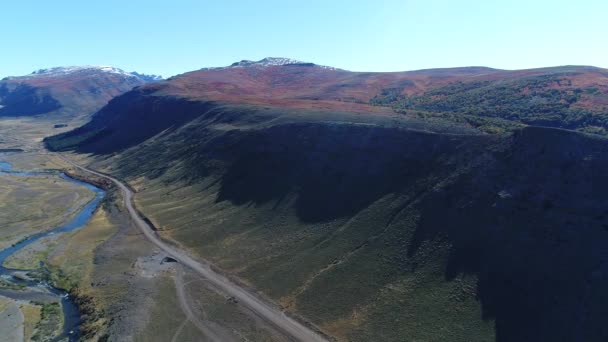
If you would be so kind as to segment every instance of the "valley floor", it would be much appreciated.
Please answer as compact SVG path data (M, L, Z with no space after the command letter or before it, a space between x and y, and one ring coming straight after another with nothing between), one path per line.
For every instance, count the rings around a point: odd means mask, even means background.
M119 192L110 189L108 196L85 227L74 232L48 236L24 248L7 259L4 266L29 270L32 277L40 273L42 264L47 271L50 281L59 287L68 290L76 299L83 313L82 339L95 341L99 339L145 341L177 341L190 340L213 341L286 341L291 340L246 307L192 270L172 261L167 254L146 240L128 216ZM90 194L54 176L17 179L7 177L1 184L6 189L0 210L1 241L8 245L22 237L61 224L92 198ZM50 329L60 330L61 317L60 310L51 312L55 317L51 318L44 305L29 301L16 301L1 297L3 303L0 309L0 324L9 341L41 340L35 334L55 335ZM17 170L40 171L50 169L68 169L69 165L52 155L41 151L35 151L2 156ZM75 176L95 183L97 180L74 168L68 171ZM45 213L42 218L28 206L8 205L16 202L29 204ZM19 227L12 223L18 217Z

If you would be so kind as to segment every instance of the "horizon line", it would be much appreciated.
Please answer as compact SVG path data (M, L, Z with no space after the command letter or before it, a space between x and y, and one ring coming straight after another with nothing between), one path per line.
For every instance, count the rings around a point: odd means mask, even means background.
M307 64L313 64L317 66L332 68L338 70L356 73L402 73L441 70L474 69L475 68L486 69L494 71L501 71L510 72L548 69L567 68L590 68L608 70L608 68L585 64L567 64L536 67L514 68L498 68L489 66L479 65L451 66L421 68L417 69L409 69L386 71L360 70L345 69L335 66L304 61L297 59L282 57L266 57L259 60L244 59L222 66L206 66L196 69L189 70L172 75L164 75L154 72L145 72L138 70L133 70L129 71L125 68L116 65L108 64L87 64L65 65L53 66L38 68L34 68L32 72L19 75L0 75L0 80L10 77L18 77L34 75L34 73L41 70L59 68L70 68L75 67L84 68L111 67L119 69L123 71L132 73L135 72L142 74L160 76L166 79L188 73L192 72L201 71L207 69L211 70L216 69L228 68L239 62L252 62L257 63L269 59L284 59L294 61L294 63L283 64L286 65Z

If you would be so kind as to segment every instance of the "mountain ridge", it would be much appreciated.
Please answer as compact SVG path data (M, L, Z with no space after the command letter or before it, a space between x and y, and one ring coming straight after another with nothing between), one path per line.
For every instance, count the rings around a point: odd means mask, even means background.
M1 81L18 80L24 80L41 77L61 77L76 73L89 73L100 72L109 73L131 77L146 78L150 80L159 81L164 79L162 76L156 75L141 74L137 72L127 72L119 68L111 66L106 66L87 65L83 66L63 66L40 69L36 70L29 74L17 76L7 76L1 79Z
M126 72L119 68L103 66L76 66L74 67L58 67L38 70L28 75L5 77L0 82L0 116L24 117L45 115L60 121L69 121L76 120L82 124L94 113L114 97L132 89L150 82L156 82L160 80L158 76Z
M608 70L589 66L567 66L517 70L504 70L480 67L430 69L400 72L354 72L340 69L320 67L310 63L294 63L287 59L274 64L246 64L235 67L206 68L174 76L165 81L144 86L147 92L161 96L176 96L198 101L212 101L282 108L356 112L363 114L379 114L404 113L408 115L429 116L477 125L480 121L500 121L487 129L502 129L502 121L566 128L596 133L606 134L608 122ZM484 103L479 103L477 111L466 105L476 98L485 98ZM519 111L514 116L509 113L510 104ZM559 122L569 122L565 126Z

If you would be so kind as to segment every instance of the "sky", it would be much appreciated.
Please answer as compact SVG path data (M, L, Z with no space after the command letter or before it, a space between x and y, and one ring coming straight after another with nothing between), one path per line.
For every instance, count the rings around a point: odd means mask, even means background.
M0 77L26 74L41 68L74 65L109 65L132 71L169 76L205 67L224 66L243 59L258 60L267 57L285 57L356 71L398 71L445 67L484 66L506 69L516 69L563 65L591 65L608 68L608 1L604 0L385 0L236 1L174 0L168 1L146 0L97 0L91 1L53 0L2 1L0 8Z

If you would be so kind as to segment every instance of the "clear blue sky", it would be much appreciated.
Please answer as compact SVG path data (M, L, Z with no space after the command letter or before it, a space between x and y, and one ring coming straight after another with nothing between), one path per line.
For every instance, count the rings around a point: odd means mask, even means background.
M580 64L608 67L608 0L602 0L377 0L237 1L173 0L161 1L153 0L55 1L20 0L2 2L0 9L0 76L25 74L39 68L68 65L112 65L128 70L168 76L208 66L223 66L242 59L260 59L267 56L281 56L359 71L391 71L429 68L479 65L510 69L571 64Z

